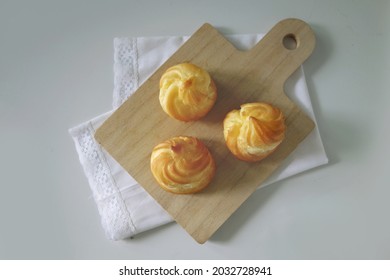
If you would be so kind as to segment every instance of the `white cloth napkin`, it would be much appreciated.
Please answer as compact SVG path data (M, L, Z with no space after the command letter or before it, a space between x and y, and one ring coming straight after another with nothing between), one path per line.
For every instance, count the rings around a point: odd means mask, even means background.
M75 144L79 159L87 178L101 218L102 226L108 238L114 240L124 239L147 230L173 221L167 212L100 146L94 139L94 134L96 130L113 111L110 111L81 124L69 130ZM186 41L188 37L141 37L137 38L114 38L114 84L113 109L117 108L167 59ZM259 187L265 186L298 173L324 164L328 162L317 127L284 162L280 168ZM285 92L290 98L315 121L302 67L300 68L286 82ZM244 50L250 48L259 41L262 35L233 35L225 37L238 48Z

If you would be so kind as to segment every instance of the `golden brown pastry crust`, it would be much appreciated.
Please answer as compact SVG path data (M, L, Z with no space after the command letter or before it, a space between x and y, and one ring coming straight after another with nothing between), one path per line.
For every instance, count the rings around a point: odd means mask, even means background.
M151 156L151 170L155 179L162 188L170 192L180 194L186 194L198 192L205 188L210 182L214 176L216 168L214 159L205 145L198 139L194 137L179 136L170 139L161 143L154 147Z
M163 74L160 80L160 89L159 98L161 106L166 113L173 118L183 121L192 121L200 119L208 113L215 103L217 96L217 92L215 84L207 71L191 63L182 63L171 67Z
M260 102L258 103L249 103L241 105L241 109L229 112L224 119L223 126L224 137L228 148L237 158L245 161L252 162L261 160L273 152L280 144L284 139L286 127L285 125L283 113L277 108L269 104Z

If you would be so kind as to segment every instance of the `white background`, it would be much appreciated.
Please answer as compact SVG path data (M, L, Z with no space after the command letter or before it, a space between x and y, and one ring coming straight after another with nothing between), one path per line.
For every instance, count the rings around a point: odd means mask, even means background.
M390 2L385 1L179 1L22 1L0 0L0 259L282 259L390 259L390 137L388 121L390 117L390 55ZM205 245L199 245L179 226L173 223L141 234L130 240L114 242L106 239L101 227L97 210L68 132L69 128L111 109L113 84L113 37L121 36L190 35L205 22L211 23L223 33L265 33L278 21L290 17L301 18L311 25L317 35L317 48L304 66L309 90L321 134L330 163L257 191L218 231Z

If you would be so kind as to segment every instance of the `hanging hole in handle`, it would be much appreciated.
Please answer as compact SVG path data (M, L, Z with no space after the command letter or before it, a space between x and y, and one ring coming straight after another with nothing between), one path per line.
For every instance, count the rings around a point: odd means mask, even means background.
M286 49L290 50L294 50L298 47L298 43L294 34L288 34L283 37L283 44Z

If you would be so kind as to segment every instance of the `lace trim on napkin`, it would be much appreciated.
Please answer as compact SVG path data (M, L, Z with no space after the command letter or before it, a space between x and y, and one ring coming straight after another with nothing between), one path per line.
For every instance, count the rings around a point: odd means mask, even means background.
M115 38L114 41L114 94L113 107L116 108L120 106L139 86L138 65L138 59L137 38Z
M136 233L136 228L132 220L131 215L128 210L110 170L109 166L106 161L106 158L100 147L94 138L95 131L91 122L89 122L74 129L71 133L76 136L75 139L76 145L79 152L81 162L83 162L84 170L90 183L91 189L101 217L101 222L103 227L106 231L106 235L111 239L116 240L127 238ZM113 229L110 233L108 229Z

